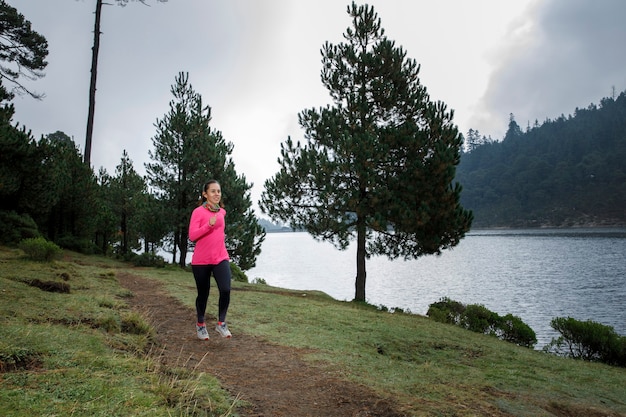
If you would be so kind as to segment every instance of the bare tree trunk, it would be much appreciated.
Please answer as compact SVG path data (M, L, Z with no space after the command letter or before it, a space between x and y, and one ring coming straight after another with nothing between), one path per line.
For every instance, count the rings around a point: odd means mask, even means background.
M96 83L97 73L97 65L99 49L100 35L100 22L103 0L97 0L95 14L94 37L94 41L92 49L92 56L91 77L89 93L89 105L87 127L84 154L84 161L89 167L91 164L91 157L92 137L94 120L95 108Z

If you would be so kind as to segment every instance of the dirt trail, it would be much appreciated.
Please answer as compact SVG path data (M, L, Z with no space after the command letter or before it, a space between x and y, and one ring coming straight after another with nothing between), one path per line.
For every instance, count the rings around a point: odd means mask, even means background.
M403 417L390 402L379 398L368 388L339 378L305 362L302 358L304 351L276 345L259 338L242 333L245 329L233 329L234 337L229 340L221 339L214 330L209 328L211 339L205 342L197 339L193 327L195 312L170 296L155 282L127 272L121 272L117 275L121 285L135 294L129 300L130 306L146 317L156 329L158 342L163 351L163 359L168 365L189 367L214 375L233 398L238 397L249 405L236 411L243 417Z

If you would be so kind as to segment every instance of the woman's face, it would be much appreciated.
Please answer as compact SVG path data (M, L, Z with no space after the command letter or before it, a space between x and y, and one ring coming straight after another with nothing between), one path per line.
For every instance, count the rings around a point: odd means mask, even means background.
M217 183L211 183L206 191L203 192L203 194L207 200L210 204L215 205L219 204L219 203L221 199L221 188L219 184Z

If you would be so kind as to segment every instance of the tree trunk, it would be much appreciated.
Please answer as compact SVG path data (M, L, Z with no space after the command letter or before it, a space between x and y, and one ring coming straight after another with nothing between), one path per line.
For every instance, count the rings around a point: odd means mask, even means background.
M89 103L87 127L84 154L84 163L89 166L91 166L91 155L92 137L94 120L95 108L96 82L97 74L97 65L99 49L100 33L100 22L103 0L97 0L95 14L94 37L94 41L92 49L92 56L91 77L89 93Z
M188 249L187 249L186 245L181 245L180 250L180 257L179 264L181 268L184 268L186 265L186 258Z
M354 301L360 301L365 302L366 276L366 234L366 230L365 223L359 218L357 221L357 260L357 273L355 283L355 296Z
M121 253L124 255L128 254L128 236L127 217L126 212L122 214L121 228L122 236Z
M174 233L173 249L172 256L173 254L172 260L172 264L176 264L178 244L179 235L178 230L175 230Z

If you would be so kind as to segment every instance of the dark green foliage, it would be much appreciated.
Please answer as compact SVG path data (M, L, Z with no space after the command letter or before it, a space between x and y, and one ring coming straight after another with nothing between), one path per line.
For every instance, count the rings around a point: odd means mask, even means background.
M45 190L46 204L40 204L39 197L32 196L37 203L37 208L31 214L39 226L41 233L49 239L56 242L60 240L68 241L74 239L80 242L86 240L92 240L97 226L97 197L99 193L97 181L91 168L83 163L80 153L72 139L61 131L46 136L39 141L39 148L43 158L41 165L42 175L38 180ZM71 245L80 248L83 244Z
M459 205L461 187L453 182L462 139L444 103L431 101L426 89L419 81L419 64L406 57L406 52L386 37L373 7L353 4L347 9L354 25L343 34L346 42L334 45L327 42L322 49L322 82L329 92L335 105L323 108L303 110L299 115L299 123L304 130L305 143L293 142L290 137L281 146L280 171L266 182L259 206L275 221L287 223L294 229L304 229L317 239L329 241L340 249L345 249L351 240L357 242L357 273L354 300L365 301L365 261L370 256L383 255L393 259L398 257L415 258L455 246L470 228L472 215Z
M37 226L31 217L27 214L20 215L13 211L6 211L0 210L0 244L9 245L15 245L24 239L37 237L39 234Z
M243 282L246 283L248 282L248 278L238 265L232 262L230 264L231 274L232 280L239 282Z
M32 30L30 22L14 8L9 5L4 1L0 1L0 78L9 81L13 86L11 94L2 87L3 92L11 99L14 93L26 93L36 98L42 97L42 95L31 92L22 85L19 79L22 75L28 79L36 79L44 76L43 71L47 65L46 58L48 54L48 45L46 40L43 36Z
M526 347L531 348L537 343L536 335L532 328L522 321L519 317L508 314L499 319L498 327L496 330L497 335L500 339Z
M466 306L465 310L460 317L460 326L471 331L491 335L495 335L499 320L498 314L491 311L482 305L475 304L471 304Z
M446 297L444 297L437 302L430 304L426 315L438 322L457 325L459 324L461 315L465 310L465 305L459 302Z
M472 210L475 216L474 227L490 227L499 226L512 227L598 225L626 225L626 104L626 93L622 93L616 98L603 98L599 106L591 105L586 109L576 109L574 115L546 121L523 132L512 117L505 138L500 142L487 141L462 155L456 178L463 186L462 204Z
M526 347L531 348L535 345L537 341L535 332L518 317L508 314L502 317L496 313L491 311L482 305L476 304L465 305L457 301L445 297L436 302L431 304L427 312L427 316L436 321L449 324L453 324L474 332L495 336L502 340Z
M551 322L551 327L562 335L551 341L544 349L545 351L569 357L591 361L596 361L619 366L626 367L626 337L618 335L613 328L590 320L586 321L580 321L570 317L556 317Z
M42 237L23 239L19 244L18 247L30 258L37 261L42 261L49 262L61 256L62 250L59 246L54 243L49 241Z
M41 181L43 174L41 167L43 156L30 132L23 127L15 126L11 123L14 112L14 108L12 104L7 105L0 105L0 210L17 212L18 214L35 212L38 205L37 196L46 191Z
M3 227L7 227L6 220L11 222L18 228L7 233L6 240L16 243L22 238L35 236L40 234L48 239L58 243L62 241L71 243L72 248L83 247L82 243L93 238L95 200L97 190L91 169L83 164L80 154L72 140L61 131L46 136L37 143L26 129L11 125L13 105L4 105L0 112L0 211L7 213L16 213L25 220L20 222L15 215L3 215L2 219ZM29 218L33 220L37 226L38 233L34 235Z
M55 241L62 248L81 253L86 254L95 254L102 253L99 247L90 239L86 237L79 237L71 235L65 235L57 238Z
M145 194L143 197L137 220L137 225L140 237L144 243L144 252L156 253L157 248L161 247L161 243L168 232L167 222L168 214L167 205L162 201L158 199L153 194Z
M132 252L133 249L139 249L139 230L141 218L141 210L146 208L144 204L148 201L147 194L147 187L144 178L137 174L129 157L124 149L120 163L116 168L116 175L109 180L109 188L106 194L109 199L109 206L112 210L112 214L116 221L116 229L119 231L115 249L118 254L124 256Z

